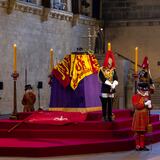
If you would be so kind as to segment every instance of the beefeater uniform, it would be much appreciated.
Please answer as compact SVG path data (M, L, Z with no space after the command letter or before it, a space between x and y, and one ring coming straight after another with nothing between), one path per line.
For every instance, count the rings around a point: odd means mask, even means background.
M149 64L148 63L148 59L146 56L143 61L142 66L143 69L139 72L138 79L137 93L132 97L132 103L135 110L133 117L132 125L132 129L135 133L136 137L136 150L139 151L146 151L150 150L145 146L145 134L147 131L148 126L150 122L150 118L149 111L150 109L151 111L152 107L150 96L150 86L154 86L154 85L150 75L149 77L148 68Z
M22 100L22 104L24 105L23 112L30 112L34 111L34 105L36 101L36 96L33 91L31 85L26 85L25 88L25 93Z

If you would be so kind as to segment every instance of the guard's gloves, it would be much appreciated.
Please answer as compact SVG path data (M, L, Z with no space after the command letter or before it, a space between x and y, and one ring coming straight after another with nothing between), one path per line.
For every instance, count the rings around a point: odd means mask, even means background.
M118 85L118 81L116 80L114 80L112 85L111 86L112 89L116 89L114 88Z
M152 107L151 100L147 100L144 104L145 104L145 107L146 105L148 109L151 109Z
M107 81L106 79L105 84L111 86L112 85L110 81L108 79Z

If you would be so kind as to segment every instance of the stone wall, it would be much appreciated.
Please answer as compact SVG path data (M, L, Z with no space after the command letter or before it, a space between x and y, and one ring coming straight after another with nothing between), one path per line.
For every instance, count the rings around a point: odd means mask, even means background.
M103 0L103 16L105 20L105 36L106 44L111 41L112 45L113 51L118 53L134 62L135 60L135 47L139 47L139 53L138 64L141 65L143 60L144 56L148 56L149 60L150 68L153 80L156 81L160 76L159 72L160 70L160 66L158 66L158 61L160 61L159 50L160 52L160 47L159 43L160 39L160 1L156 0L149 1L149 0L119 0ZM121 81L121 85L125 88L129 87L128 93L129 91L131 93L126 95L130 97L133 92L134 82L131 78L131 82L128 87L127 81ZM119 74L123 73L126 67L127 67L129 71L134 72L134 65L126 66L122 66L123 62L120 66ZM120 91L120 96L124 95ZM128 78L126 74L124 79ZM129 103L125 100L130 107Z
M157 64L160 59L159 53L160 49L159 40L160 42L160 27L159 25L147 26L122 26L118 25L121 27L107 27L106 30L106 41L110 41L112 44L113 51L118 53L128 58L133 61L135 61L135 47L139 47L139 49L138 64L141 65L144 57L148 55L150 68L153 80L156 81L160 76L160 66ZM120 67L119 74L124 71L123 65L121 65L117 67ZM132 73L134 73L134 65L132 65L127 69L132 70ZM124 81L121 82L124 87L128 87ZM132 85L134 85L134 83L132 80Z
M32 6L23 6L23 4L16 4L15 8L10 15L6 13L6 5L1 3L0 6L0 72L0 81L3 81L4 85L4 89L0 91L0 113L11 113L13 109L13 80L11 76L13 69L13 50L12 46L15 42L17 45L17 70L19 74L19 77L17 81L17 101L18 111L22 111L23 108L21 102L22 97L24 92L25 78L25 69L27 69L27 83L32 84L37 95L38 90L37 89L37 82L42 80L43 84L43 89L40 89L40 96L41 100L40 103L43 108L47 108L49 103L50 95L50 89L48 85L49 65L49 52L52 47L54 51L54 65L65 56L73 51L78 47L88 48L89 39L88 36L88 29L90 27L92 34L96 28L99 27L99 22L91 19L87 19L83 17L77 19L73 27L73 16L71 12L51 11L49 15L48 21L41 22L40 16L41 14L41 8ZM38 98L36 104L36 110L38 107ZM92 42L92 49L94 42Z
M133 61L135 60L135 47L139 47L139 57L138 62L141 66L144 56L148 56L150 65L151 72L154 79L156 79L160 76L159 73L159 67L157 64L160 58L159 55L160 45L159 47L160 33L160 26L158 25L156 26L137 26L111 27L107 27L106 30L107 30L106 35L106 40L111 42L114 50L119 53Z
M155 19L160 18L160 2L157 0L104 0L103 3L103 14L106 21L117 20L125 20L142 19L146 19L150 18L151 19Z

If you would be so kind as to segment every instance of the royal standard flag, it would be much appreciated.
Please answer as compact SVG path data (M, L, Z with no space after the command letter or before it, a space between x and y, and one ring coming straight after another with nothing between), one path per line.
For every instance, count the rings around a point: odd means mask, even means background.
M91 54L71 54L71 65L70 76L72 76L71 80L70 85L74 90L76 89L80 81L85 77L92 74L96 71L98 71L97 63L98 65L98 62L94 61L94 58L89 55ZM97 69L96 68L97 66Z
M70 59L70 55L67 55L60 63L56 65L52 71L52 75L54 75L59 81L63 86L65 89L70 83L70 74L69 76L70 72L70 66L71 62Z

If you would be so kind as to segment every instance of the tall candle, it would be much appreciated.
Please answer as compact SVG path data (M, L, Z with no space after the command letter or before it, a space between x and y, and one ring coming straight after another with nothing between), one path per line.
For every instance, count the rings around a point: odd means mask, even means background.
M14 44L13 47L13 72L15 73L17 70L17 57L16 44Z
M52 72L53 66L53 49L51 47L50 52L50 72Z
M111 51L111 43L109 41L108 46L108 51Z
M135 74L137 74L138 70L138 47L136 47L135 50Z

